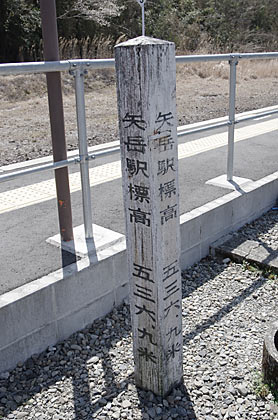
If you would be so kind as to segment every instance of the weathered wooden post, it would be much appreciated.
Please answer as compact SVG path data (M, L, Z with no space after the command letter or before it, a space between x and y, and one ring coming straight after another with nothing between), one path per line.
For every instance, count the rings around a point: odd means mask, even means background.
M182 332L181 301L180 248L178 175L176 102L176 90L175 47L173 43L142 36L116 46L115 51L117 79L117 85L124 200L130 285L130 299L133 328L134 355L136 384L142 388L163 396L170 392L174 385L182 382Z

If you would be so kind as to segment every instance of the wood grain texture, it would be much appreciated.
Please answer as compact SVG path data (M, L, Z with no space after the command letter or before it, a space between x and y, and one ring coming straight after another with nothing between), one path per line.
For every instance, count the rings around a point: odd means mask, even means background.
M125 209L130 289L130 299L133 329L134 356L136 385L160 395L166 395L182 378L182 345L180 252L179 207L177 141L175 48L173 43L145 37L140 37L118 45L115 49L117 85L124 205Z

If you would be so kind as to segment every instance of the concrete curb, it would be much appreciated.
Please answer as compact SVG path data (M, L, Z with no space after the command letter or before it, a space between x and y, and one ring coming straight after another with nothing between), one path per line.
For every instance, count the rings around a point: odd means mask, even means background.
M62 340L91 323L96 319L106 315L116 306L121 304L128 296L126 247L124 239L119 242L97 252L97 257L91 258L87 257L63 269L0 296L0 372L14 368L18 362L23 362L34 353L38 353ZM181 242L181 266L183 270L208 255L210 245L223 236L238 229L245 224L257 218L272 207L278 197L278 171L260 180L244 185L240 191L235 191L180 216Z
M234 191L189 212L182 215L180 219L181 227L181 242L182 246L181 253L181 266L185 268L197 262L209 254L210 246L224 235L237 230L245 224L254 220L270 209L276 201L278 194L278 171L257 181L246 184L238 191Z

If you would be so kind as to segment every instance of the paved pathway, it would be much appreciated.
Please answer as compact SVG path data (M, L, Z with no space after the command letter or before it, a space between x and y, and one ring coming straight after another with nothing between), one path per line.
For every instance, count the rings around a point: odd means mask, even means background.
M0 214L52 199L56 197L56 190L54 178L10 190L0 193ZM179 159L185 159L215 149L226 146L227 142L227 132L220 132L222 133L210 135L196 140L186 142L179 145ZM121 167L120 160L108 163L90 169L90 185L95 186L115 180L121 177ZM249 140L253 137L267 134L277 130L277 120L271 119L251 126L239 128L236 132L235 142ZM81 181L79 172L70 174L70 188L72 193L81 190Z
M46 239L58 233L58 221L55 194L55 187L52 173L40 173L0 184L0 229L1 245L0 256L1 260L0 293L5 292L56 270L72 262L73 258L71 254L65 253L47 243ZM187 136L180 139L179 154L180 205L182 214L230 192L230 190L205 184L207 180L226 173L227 151L227 133L225 128L208 132ZM277 118L270 117L243 124L236 129L235 161L234 170L235 175L255 180L277 171ZM93 215L94 223L120 233L125 232L122 199L119 154L93 161L90 168L92 191ZM77 167L70 169L73 215L74 226L81 225L83 221L79 171ZM4 167L0 170L14 169L14 164L10 168Z

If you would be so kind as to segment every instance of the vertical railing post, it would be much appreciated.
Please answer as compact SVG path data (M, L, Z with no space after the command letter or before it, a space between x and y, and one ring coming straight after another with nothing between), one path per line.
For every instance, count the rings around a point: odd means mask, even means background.
M142 8L142 36L145 36L145 5L143 1Z
M228 146L227 169L227 180L232 182L233 178L234 154L234 142L235 120L235 110L236 88L236 67L238 63L237 57L232 56L229 62L230 66L229 92L229 110L228 133Z
M50 120L53 154L53 160L55 162L67 159L67 155L65 134L63 106L61 82L61 76L59 72L51 72L46 74L48 94ZM71 202L69 182L68 172L68 168L55 169L55 177L57 196L59 221L61 238L64 241L69 241L73 239L72 215L71 208ZM40 0L42 27L44 50L44 56L46 61L59 61L59 56L58 37L56 17L56 7L55 0Z
M119 120L123 183L123 192L126 221L127 255L128 259L135 373L135 379L137 386L151 391L160 396L165 396L176 385L182 381L182 355L183 351L182 326L179 205L177 137L175 45L172 43L142 36L116 46L115 50Z
M79 149L80 166L81 178L82 194L83 206L84 227L85 231L85 238L89 239L93 238L92 219L91 194L90 188L89 169L88 151L87 140L86 119L85 108L84 85L84 75L87 71L82 68L77 68L71 71L71 73L75 79L76 110L77 118L78 137Z

